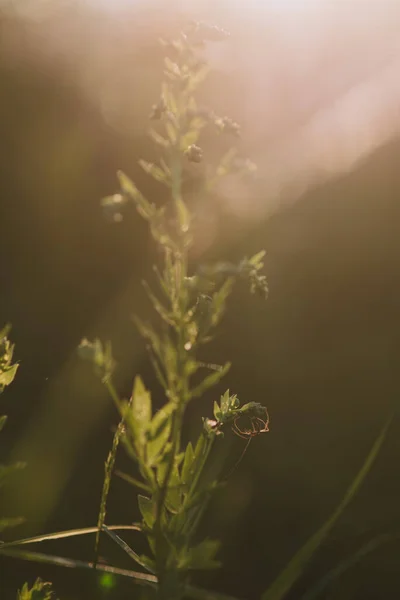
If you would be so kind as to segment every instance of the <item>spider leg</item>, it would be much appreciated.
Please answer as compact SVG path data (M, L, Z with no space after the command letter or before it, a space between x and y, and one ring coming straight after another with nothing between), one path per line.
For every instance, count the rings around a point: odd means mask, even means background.
M260 418L257 417L258 427L258 433L266 432L270 431L269 430L268 426L269 420L264 421ZM262 427L260 426L261 424L262 426Z
M238 419L235 419L232 426L232 430L235 434L244 439L249 439L247 438L252 437L252 432L249 430L243 430L238 427L237 422Z

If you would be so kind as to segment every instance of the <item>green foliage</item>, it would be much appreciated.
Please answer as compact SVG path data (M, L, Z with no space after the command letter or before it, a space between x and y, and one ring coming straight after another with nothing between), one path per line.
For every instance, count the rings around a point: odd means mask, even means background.
M139 469L141 481L126 473L121 476L148 493L138 495L138 506L142 518L141 527L147 538L151 557L140 557L141 562L157 572L159 598L181 598L189 570L215 568L218 564L215 558L219 543L211 540L195 541L194 537L204 509L218 482L209 483L203 474L216 437L221 436L224 426L233 426L240 417L247 416L250 422L266 419L267 411L254 402L241 407L236 396L223 396L220 408L216 403L215 420L204 417L202 430L194 448L191 442L182 451L180 442L186 407L190 401L198 401L226 375L230 367L229 361L224 366L208 365L197 357L202 346L211 339L224 314L235 280L247 279L252 292L259 291L266 297L265 276L260 274L264 251L237 264L221 263L201 266L195 274L188 271L189 252L193 241L192 223L193 216L185 200L183 182L190 176L189 163L198 163L206 159L206 153L200 145L201 132L210 124L221 134L239 136L239 125L226 116L218 116L208 109L199 109L193 94L209 72L208 66L198 55L198 49L205 40L220 40L226 37L225 31L203 24L191 25L177 40L163 44L173 53L164 60L164 79L160 97L152 106L150 118L153 122L160 121L162 132L155 127L150 128L150 136L161 150L161 156L158 165L142 159L138 163L148 175L168 188L171 201L161 206L147 200L125 173L118 172L120 191L102 200L103 209L117 221L121 221L123 209L127 202L133 203L141 217L148 221L151 234L161 249L163 257L161 269L155 268L161 295L144 283L149 300L161 321L161 328L135 318L135 322L147 345L155 373L165 392L165 405L153 414L151 395L140 378L136 375L130 402L120 400L112 384L112 374L115 366L109 345L104 348L99 340L83 340L79 349L81 356L91 361L108 389L119 411L124 425L120 431L121 442ZM115 442L107 463L98 528L104 530L105 504L117 446ZM218 178L237 170L234 162L237 153L229 152L217 168ZM200 372L205 366L212 372L201 377Z
M22 589L18 592L17 596L17 600L54 600L54 596L51 587L51 583L43 582L38 578L32 588L29 588L27 583L25 583Z
M13 358L14 346L7 337L12 327L8 324L0 331L0 393L2 393L6 387L12 383L15 377L18 367L18 363L12 363ZM0 465L0 488L11 475L25 466L25 464L20 462L10 465ZM24 520L19 517L11 518L0 518L0 532L7 528L19 525ZM7 420L7 416L0 416L0 432L5 425Z
M12 327L8 324L0 331L0 393L4 391L5 387L11 384L16 374L18 367L18 363L12 363L13 354L14 350L14 346L7 337Z
M0 332L0 394L4 391L5 387L12 383L17 372L18 364L12 362L13 358L14 346L7 337L12 327L8 323ZM27 582L17 594L17 600L52 600L53 597L50 584L44 583L38 578L33 587L29 590ZM16 471L24 468L25 464L20 462L8 466L0 465L0 488L7 478ZM16 526L22 523L24 519L20 517L13 517L9 518L0 518L0 533L7 528ZM6 422L6 416L0 416L0 432Z
M118 172L119 191L102 199L101 204L107 218L119 223L127 203L133 203L139 215L148 222L150 233L160 250L162 264L154 267L159 289L155 291L144 283L148 298L157 316L158 325L146 323L136 317L134 321L146 344L154 371L164 391L164 404L154 412L152 396L139 375L134 376L132 395L129 400L121 400L113 383L113 375L117 366L109 343L84 338L79 347L79 356L91 363L110 395L121 417L105 467L105 473L97 527L57 533L0 545L0 553L66 567L95 568L108 576L123 575L147 586L147 591L161 600L179 600L184 597L213 600L233 600L225 596L202 590L189 584L191 571L217 568L219 542L208 538L198 540L199 525L210 498L222 483L217 476L207 477L210 455L227 428L248 441L269 429L269 415L266 407L255 400L242 404L237 396L228 390L219 399L213 398L213 417L202 417L197 442L189 441L184 448L181 441L186 409L190 402L200 402L206 392L210 392L229 371L231 364L217 365L204 361L200 356L206 343L211 340L225 313L229 298L237 281L244 281L253 293L266 299L268 295L267 281L263 273L265 250L235 263L225 261L200 265L193 273L189 268L189 256L193 241L193 213L185 198L185 183L191 176L197 164L207 160L207 151L200 146L202 130L210 126L219 134L231 138L240 136L240 126L227 116L216 115L211 109L198 107L194 94L210 70L197 53L205 41L220 41L228 35L224 30L201 23L193 23L175 40L162 43L171 55L164 58L164 76L160 96L151 108L150 119L154 125L148 132L162 154L156 164L140 158L139 164L148 176L162 185L164 203L148 201L126 173ZM389 426L388 421L342 501L327 521L305 544L264 594L261 600L283 600L362 484L381 447ZM139 489L136 514L140 516L140 523L128 526L105 526L107 501L120 443L135 464L140 476L116 472L122 479ZM94 563L19 550L15 546L90 533L96 534ZM257 168L251 161L239 157L236 148L228 148L212 171L204 189L206 193L212 190L218 181L230 174L250 175ZM128 571L96 563L101 532L112 539L142 570ZM12 363L13 347L7 339L8 326L0 334L0 392L13 381L18 366ZM131 529L147 537L147 554L139 555L116 533L116 529ZM38 580L30 590L26 583L16 600L50 600L52 596L49 585ZM0 485L6 476L21 465L0 468ZM0 530L13 521L0 520ZM0 416L0 431L7 419ZM309 597L315 597L322 584Z

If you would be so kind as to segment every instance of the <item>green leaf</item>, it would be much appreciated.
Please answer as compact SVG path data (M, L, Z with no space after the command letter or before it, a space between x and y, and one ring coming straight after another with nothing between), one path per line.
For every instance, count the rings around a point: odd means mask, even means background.
M169 57L165 57L164 60L165 65L168 72L177 77L179 77L181 73L179 66L168 58Z
M149 133L150 137L159 145L164 148L168 148L170 146L170 142L156 131L150 128Z
M127 175L121 171L118 171L117 174L122 191L133 199L136 205L136 207L140 215L147 220L152 220L155 216L157 211L155 206L147 201L131 180Z
M224 377L231 367L231 363L227 362L219 371L214 372L206 377L197 387L192 390L191 395L193 398L200 397L209 389L217 384Z
M217 421L220 421L222 415L221 410L217 402L215 400L214 402L214 410L213 412L214 416Z
M156 413L151 422L149 429L149 437L147 445L147 459L151 465L162 459L166 451L167 443L169 439L171 428L171 414L175 409L175 405L170 402L164 406Z
M263 263L262 261L266 254L266 250L262 250L256 254L248 260L248 263L258 270L259 269L263 267Z
M206 78L208 75L210 71L210 69L209 65L205 64L191 77L188 88L188 92L194 91Z
M237 148L233 147L227 151L227 152L222 158L216 172L217 177L222 177L229 174L232 164L234 159L237 154Z
M182 233L187 233L189 229L191 218L190 213L187 207L185 202L183 200L180 195L176 199L175 203L178 217L179 226Z
M115 475L119 477L131 485L132 485L139 488L148 493L152 491L150 487L146 484L135 478L127 474L120 471L115 471Z
M183 464L181 477L182 483L186 485L191 481L192 477L192 466L194 461L195 455L192 444L193 443L189 442L186 448Z
M183 135L180 141L180 148L183 153L189 146L190 146L197 143L198 140L200 135L200 131L198 130L192 129Z
M13 365L5 368L5 370L0 371L0 389L11 384L14 379L19 365L15 364Z
M144 522L149 529L153 529L152 528L155 522L155 504L151 499L146 497L142 495L138 495L138 502L140 511L143 518Z
M212 306L211 310L212 318L212 323L214 327L219 323L224 313L227 299L231 293L234 282L232 278L228 278L222 285L218 291L213 294L212 299Z
M0 417L0 431L2 430L7 420L7 415L6 417L5 415Z
M17 600L51 600L54 598L50 583L44 582L40 579L37 579L33 587L29 589L27 583L24 584L23 588L19 591L17 596Z
M151 176L156 180L170 187L171 180L170 182L170 176L162 169L156 165L152 163L140 159L139 164L143 169L147 173Z
M332 514L317 532L312 536L308 540L300 550L295 555L273 583L262 596L262 600L282 600L287 594L301 575L306 566L316 551L329 533L336 522L355 495L369 472L379 452L384 441L391 423L393 419L393 415L391 415L376 439L360 470L357 474L340 503Z
M0 342L2 342L9 334L11 330L11 325L12 324L8 323L0 330Z
M132 419L136 434L140 436L145 432L146 432L150 424L152 413L150 392L146 389L140 376L136 376L135 378L132 395L132 410L131 408Z
M182 499L182 488L180 476L179 471L179 466L176 460L175 462L170 477L166 499L166 506L170 512L177 513L181 505Z
M170 313L163 305L154 294L146 281L143 281L143 285L150 300L155 310L166 323L172 326L176 326L176 324L172 318L172 316Z
M177 131L174 125L170 122L166 122L165 126L168 137L170 141L173 145L175 145L177 141Z
M229 389L223 394L225 395L221 396L221 411L223 415L225 414L229 411L230 405L230 393Z
M168 111L175 115L177 115L178 114L177 103L173 93L168 84L164 82L162 85L162 96L165 102Z
M220 562L215 559L215 556L221 544L216 540L205 540L194 547L188 549L181 558L180 567L183 568L207 570L220 567Z

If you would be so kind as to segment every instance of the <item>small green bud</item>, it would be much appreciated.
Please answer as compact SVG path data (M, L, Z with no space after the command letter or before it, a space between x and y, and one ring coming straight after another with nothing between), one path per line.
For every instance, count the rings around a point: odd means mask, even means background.
M215 120L215 124L219 129L223 133L230 134L239 137L240 135L240 125L228 117L224 117L222 118L218 118Z
M203 153L202 149L198 146L194 144L193 144L189 146L185 152L185 154L190 162L200 163L201 162L203 157Z

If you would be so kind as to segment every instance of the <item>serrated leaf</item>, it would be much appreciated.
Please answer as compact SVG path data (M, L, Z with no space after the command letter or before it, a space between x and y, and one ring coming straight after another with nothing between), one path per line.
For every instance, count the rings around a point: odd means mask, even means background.
M149 498L142 495L138 495L138 502L140 511L143 518L144 522L149 529L153 529L152 528L155 522L155 505L153 501Z
M169 373L170 378L176 378L177 370L177 365L178 357L176 347L168 335L165 335L163 342L164 363L166 372Z
M177 513L180 507L182 498L182 485L179 470L179 463L182 457L177 456L175 459L174 465L169 479L167 493L165 502L168 510L173 513ZM163 486L169 466L170 453L171 449L171 444L168 444L168 448L163 460L163 461L158 464L157 469L157 480L159 485Z
M222 414L226 414L229 410L230 406L230 393L228 388L221 398L221 410Z
M253 266L258 270L259 269L263 267L262 261L266 254L266 250L262 250L256 254L248 260L248 263Z
M132 395L132 406L130 411L131 417L131 422L134 430L133 432L139 439L142 438L147 431L151 420L151 397L150 392L146 389L140 376L136 376L135 378Z
M183 484L188 484L192 477L192 467L194 460L195 456L195 452L194 452L192 443L190 441L186 448L183 464L181 478Z
M182 499L181 481L179 471L178 464L176 460L171 473L171 476L169 482L166 500L167 509L174 513L177 513L181 505Z
M207 440L205 435L202 431L196 443L194 450L194 456L192 464L192 473L196 473L197 470L201 464L203 460L207 445Z
M218 371L214 372L206 377L197 387L192 390L191 395L194 398L202 396L206 391L217 384L226 374L230 368L231 364L232 363L228 362Z
M167 443L169 439L171 428L171 415L175 409L175 405L172 403L168 403L159 410L152 419L149 429L149 437L147 445L147 459L151 465L162 459L167 449Z
M27 583L25 583L22 589L18 593L17 600L51 600L54 598L51 587L50 583L37 579L33 587L29 589Z

